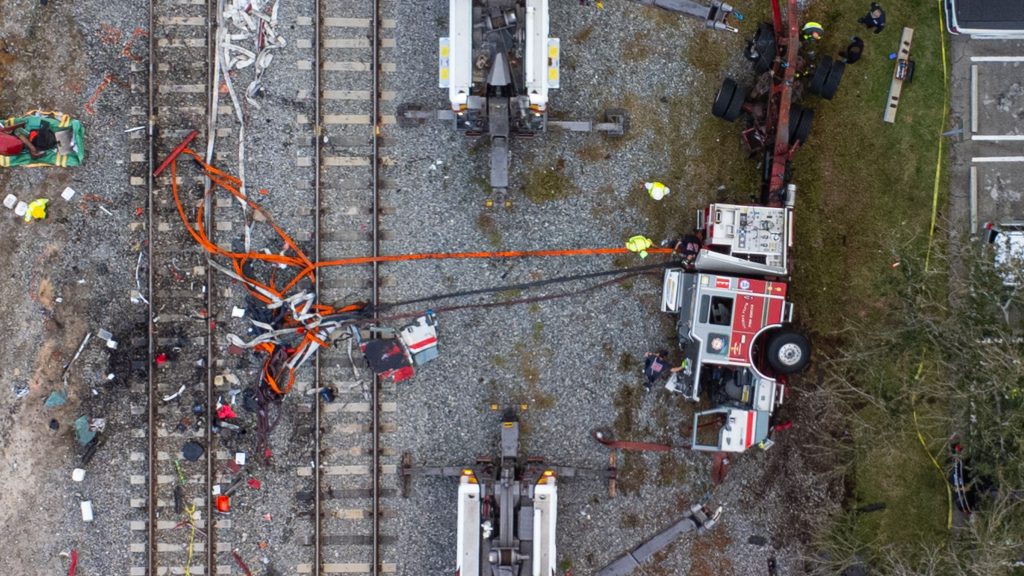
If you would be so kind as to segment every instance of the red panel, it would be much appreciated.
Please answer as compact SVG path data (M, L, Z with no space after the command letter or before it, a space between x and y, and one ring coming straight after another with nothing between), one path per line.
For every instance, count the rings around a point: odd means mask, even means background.
M748 412L747 415L746 438L745 443L745 447L748 448L751 446L753 439L754 424L755 416L752 412Z

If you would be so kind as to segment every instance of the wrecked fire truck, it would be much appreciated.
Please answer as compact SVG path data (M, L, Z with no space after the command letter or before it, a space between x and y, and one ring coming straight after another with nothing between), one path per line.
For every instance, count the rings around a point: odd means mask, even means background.
M793 244L793 211L797 187L790 181L790 159L806 140L810 127L810 116L793 102L797 67L802 60L798 34L799 19L795 0L788 0L785 24L779 0L772 0L773 22L760 27L746 54L764 86L754 97L741 90L728 94L734 114L723 118L730 121L746 112L749 121L742 138L753 154L763 152L762 205L713 204L698 213L696 229L704 232L704 244L692 264L667 269L664 274L661 309L678 315L677 336L685 359L665 387L695 403L704 394L714 407L694 414L691 448L705 451L742 452L753 446L770 447L771 413L785 401L786 377L805 368L810 359L810 342L792 326L793 306L786 300L790 267L789 252ZM843 70L835 70L826 59L817 69L836 75L825 98L831 99ZM712 113L721 117L723 94L733 81L727 79L713 104Z
M694 415L691 446L695 450L741 452L754 445L767 446L771 412L785 400L784 376L802 370L810 359L809 340L791 327L793 307L786 299L787 254L792 242L792 209L796 186L790 185L786 205L778 207L713 204L699 214L697 229L705 230L705 243L691 269L676 267L664 271L661 311L678 314L677 333L684 356L681 369L674 374L665 387L696 403L703 392L715 407ZM715 429L716 421L723 424Z

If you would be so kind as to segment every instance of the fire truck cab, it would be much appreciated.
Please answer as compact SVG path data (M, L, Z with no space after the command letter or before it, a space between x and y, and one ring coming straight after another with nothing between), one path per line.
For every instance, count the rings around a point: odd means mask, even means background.
M810 350L808 339L790 328L793 312L792 304L786 301L787 283L774 278L785 275L791 236L791 206L774 207L713 204L698 216L698 228L705 230L706 242L691 267L667 268L663 280L662 311L678 314L677 333L684 357L680 369L672 375L665 387L697 403L703 393L715 408L694 415L692 447L697 450L741 452L768 439L770 414L784 401L784 375L800 371L809 362ZM720 423L716 431L710 425Z

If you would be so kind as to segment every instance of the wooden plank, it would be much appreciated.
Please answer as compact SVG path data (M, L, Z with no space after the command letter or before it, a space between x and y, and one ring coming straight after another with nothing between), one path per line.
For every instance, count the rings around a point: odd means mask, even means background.
M909 61L909 57L913 34L913 28L904 27L902 33L892 79L884 113L883 120L888 123L894 123L898 107L903 84L903 80L896 75L901 61Z

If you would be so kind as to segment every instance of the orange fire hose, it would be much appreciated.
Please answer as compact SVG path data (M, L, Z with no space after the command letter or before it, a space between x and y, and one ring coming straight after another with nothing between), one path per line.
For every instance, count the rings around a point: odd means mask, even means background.
M316 270L326 267L345 266L375 263L423 260L559 257L626 254L630 251L626 247L549 250L428 253L349 258L318 262L311 261L294 240L279 226L265 209L240 192L241 180L205 162L199 154L187 147L194 133L161 164L160 171L170 164L172 193L180 219L193 239L210 254L229 259L234 272L254 298L269 305L273 300L267 293L280 300L304 278L308 277L314 282ZM219 246L209 238L203 224L203 203L197 204L194 224L190 222L179 194L177 174L177 160L182 155L188 155L199 165L212 184L211 191L221 187L253 211L258 212L280 237L287 249L288 254L268 254L257 252L233 252ZM296 275L281 288L276 288L273 273L269 282L261 282L245 274L245 264L250 261L259 261L281 265L296 270ZM285 394L295 382L294 369L288 369L287 383L283 388L277 384L285 378L283 367L275 372L271 367L271 359L277 347L271 344L257 346L254 350L266 354L263 369L263 379L276 394ZM328 344L312 330L306 330L301 324L286 319L285 326L291 325L304 337L294 350L288 349L288 358L302 353L310 345L324 346ZM314 309L323 316L353 310L352 304L339 308L317 303ZM670 254L672 249L651 247L647 252L653 254Z

